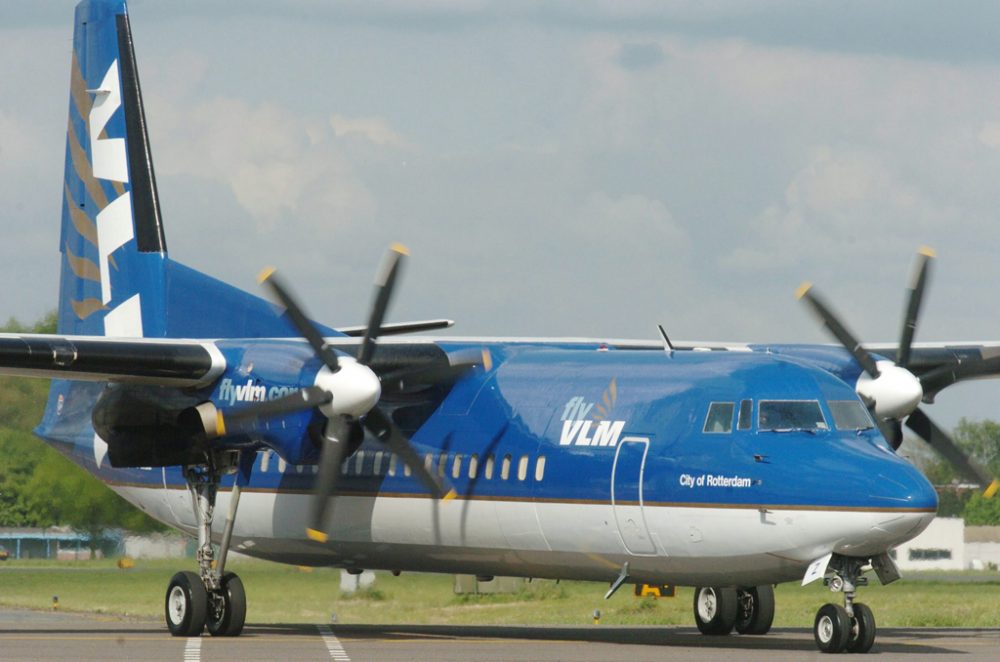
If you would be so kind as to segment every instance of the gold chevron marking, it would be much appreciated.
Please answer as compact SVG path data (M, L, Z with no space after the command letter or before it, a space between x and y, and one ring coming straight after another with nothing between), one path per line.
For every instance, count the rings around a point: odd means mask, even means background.
M608 388L610 394L611 402L611 407L613 407L617 400L617 391L616 378L612 378Z
M71 300L71 304L75 314L80 320L84 320L96 312L102 310L108 309L99 299L93 298L89 298L81 301Z
M64 184L64 195L71 220L77 232L88 242L96 248L97 246L97 232L96 225L79 206L77 202L74 198L68 184Z
M605 407L600 404L595 404L595 410L599 413L602 418L607 416L608 411ZM605 399L608 397L605 393Z
M91 198L99 209L104 209L108 204L108 199L99 182L93 177L91 164L90 164L75 132L72 121L69 121L67 135L72 160L75 172L84 184Z
M88 116L92 106L92 102L86 92L86 84L81 71L75 50L74 50L72 59L71 72L71 96L78 115L85 120Z
M74 274L79 278L96 282L100 282L100 270L97 264L87 258L74 255L69 245L66 241L65 249L68 262Z

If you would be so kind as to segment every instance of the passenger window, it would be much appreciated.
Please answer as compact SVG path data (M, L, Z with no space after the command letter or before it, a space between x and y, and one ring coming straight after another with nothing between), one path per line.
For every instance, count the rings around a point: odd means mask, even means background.
M355 475L363 475L364 463L366 451L361 450L357 452L355 466Z
M285 473L287 468L287 464L285 460L279 456L278 469L279 473L283 474Z
M438 467L437 471L440 478L444 478L445 475L448 456L446 453L442 453L439 458L438 463Z
M545 456L541 456L537 458L535 469L535 480L540 483L543 480L546 460Z
M261 465L261 471L265 473L267 472L270 464L271 451L266 451L262 454Z
M473 480L476 476L478 469L478 454L472 454L469 459L468 478Z
M510 475L511 461L511 455L508 454L504 456L502 462L500 476L502 480L508 480Z
M758 430L765 431L785 432L792 431L813 431L829 429L821 410L818 401L760 401L758 415Z
M529 460L529 457L526 455L520 458L518 466L517 476L519 481L523 481L526 479Z
M494 456L491 454L486 457L485 470L484 475L487 480L491 480L493 476L494 468Z
M714 402L710 405L703 429L704 433L728 433L732 432L733 416L735 409L734 403L728 402Z
M384 453L381 451L377 451L374 456L373 469L373 474L376 476L380 476L382 467L383 457Z
M397 457L394 453L390 454L388 472L389 476L394 477L396 475Z
M741 400L737 426L739 430L749 430L752 426L752 406L753 402L749 399Z
M451 475L453 479L457 479L461 476L462 455L457 453L454 458Z

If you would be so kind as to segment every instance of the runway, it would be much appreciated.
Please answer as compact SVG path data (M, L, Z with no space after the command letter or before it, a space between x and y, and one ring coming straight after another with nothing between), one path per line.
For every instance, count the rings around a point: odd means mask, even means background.
M815 649L810 629L779 628L762 637L704 637L691 627L627 627L423 626L333 625L315 624L249 625L240 638L223 639L206 636L189 639L170 638L161 623L88 615L3 609L0 613L0 660L167 660L193 662L204 660L238 660L242 662L281 659L351 662L479 661L544 661L569 660L576 662L691 660L830 660ZM880 630L873 652L882 660L909 659L962 655L964 660L995 660L1000 641L1000 629L964 629L891 628Z

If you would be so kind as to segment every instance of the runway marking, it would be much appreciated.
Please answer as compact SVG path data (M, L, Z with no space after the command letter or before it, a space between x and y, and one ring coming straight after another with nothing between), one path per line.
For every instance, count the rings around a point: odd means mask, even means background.
M184 662L200 662L201 656L201 636L189 637L185 646L184 653Z
M317 629L322 637L325 644L332 659L341 662L350 662L350 659L337 637L333 633L330 627L326 625L316 625Z

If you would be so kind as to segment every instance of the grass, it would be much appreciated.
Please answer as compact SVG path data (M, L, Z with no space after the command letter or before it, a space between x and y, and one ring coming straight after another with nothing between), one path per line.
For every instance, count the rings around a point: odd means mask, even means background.
M228 567L240 575L248 593L248 623L325 623L335 615L338 623L395 624L592 624L594 609L600 609L602 625L692 625L692 589L679 588L675 598L635 598L627 585L608 601L603 600L605 585L582 582L532 581L513 594L454 595L452 576L411 573L396 577L380 572L375 585L352 595L340 595L340 570L324 568L311 570L252 560L234 560ZM53 596L58 596L61 610L99 613L122 617L161 619L165 587L175 571L195 568L191 559L149 561L139 560L131 570L118 570L113 560L64 562L46 561L10 561L0 564L0 605L50 610ZM880 627L909 626L955 626L996 628L1000 621L1000 574L964 574L979 581L955 583L948 577L916 574L884 588L873 579L871 585L860 590L859 598L874 610ZM810 627L820 605L841 600L818 583L803 588L793 583L777 587L775 626Z

